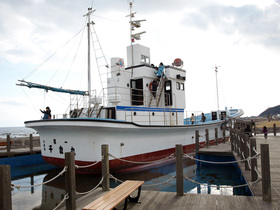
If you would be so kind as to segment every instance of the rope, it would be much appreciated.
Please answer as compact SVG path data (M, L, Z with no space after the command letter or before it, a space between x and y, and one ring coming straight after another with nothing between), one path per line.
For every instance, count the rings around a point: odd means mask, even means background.
M52 210L54 210L58 209L62 203L65 203L63 202L69 198L68 192L65 196L64 194L64 197L62 201Z
M102 161L104 157L102 156L100 160L98 161L93 163L93 164L81 166L77 165L75 165L75 168L79 169L80 168L84 168L91 167L97 164L101 161Z
M31 73L30 73L25 77L22 79L24 80L29 77L42 66L59 51L65 46L79 34L83 29L82 29L77 33L69 40L56 51L46 59L46 60L33 70L32 71Z
M125 182L123 181L118 179L111 174L109 174L109 178L111 178L115 180L116 183L117 181L121 183Z
M258 176L258 178L259 176L261 180L262 178L262 177L257 169L256 165L254 168L254 169Z
M254 184L260 181L260 178L257 179L257 180L253 182L249 182L249 184L238 185L234 186L218 186L221 188L237 188L241 187L250 186L253 184ZM191 182L199 185L203 185L207 186L210 184L200 183L198 182L188 178L189 177L184 176L184 180L185 179Z
M126 160L119 158L118 158L115 156L109 153L110 156L118 160L125 162L131 163L144 164L155 163L160 161L165 160L169 158L173 158L174 157L174 153L162 159L157 160L153 161L145 162L132 161Z
M39 184L27 186L24 186L11 184L12 189L17 188L19 191L20 189L21 188L28 188L35 187L39 186L44 185L54 180L60 176L62 176L64 172L65 173L67 170L67 166L65 166L61 172L57 175L51 179L45 182Z
M160 185L165 184L171 181L176 178L176 176L172 176L171 178L166 181L160 183L147 185L141 185L147 187L148 187Z
M256 154L256 155L252 157L247 157L249 158L238 161L221 162L206 161L204 160L197 159L192 156L187 155L189 154L184 154L183 157L186 157L191 159L192 160L193 160L206 163L215 164L228 164L242 162L247 161L247 160L256 158L261 154Z
M84 195L92 192L96 190L98 187L103 181L104 177L102 177L102 178L98 184L92 189L86 192L81 192L83 193L79 192L76 191L76 194L80 195Z
M251 170L251 165L249 160L247 160L247 163L250 170Z
M145 185L141 185L147 187L148 187L160 185L165 184L171 181L176 178L176 176L172 176L171 178L163 182L155 184ZM117 182L123 183L124 181L121 180L117 178L110 174L109 176Z

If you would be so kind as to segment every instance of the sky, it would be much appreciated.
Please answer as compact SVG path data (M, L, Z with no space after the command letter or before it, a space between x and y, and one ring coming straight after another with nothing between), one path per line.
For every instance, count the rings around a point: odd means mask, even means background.
M135 19L146 19L141 28L136 32L146 31L137 42L151 49L151 63L157 65L161 62L170 66L176 57L183 60L186 73L186 110L191 112L196 111L207 112L218 109L215 66L218 67L217 79L218 83L219 109L230 108L239 108L244 110L244 116L256 116L268 108L279 105L278 91L280 63L280 0L169 0L133 0L133 11L137 11ZM125 17L129 14L129 0L62 0L58 1L52 0L0 0L0 127L24 126L24 121L40 119L43 114L38 110L50 106L53 114L62 114L66 112L69 105L69 95L61 96L55 93L18 86L18 80L24 79L32 82L45 84L56 87L86 89L86 80L81 79L75 71L83 66L75 67L71 60L67 62L69 69L61 72L57 70L62 63L63 57L57 53L57 59L49 56L57 52L82 29L88 6L96 10L91 17L95 24L95 28L105 56L109 63L111 57L120 57L126 59L126 48L130 43L129 18ZM85 72L81 70L78 74L85 76ZM50 65L45 66L48 61Z

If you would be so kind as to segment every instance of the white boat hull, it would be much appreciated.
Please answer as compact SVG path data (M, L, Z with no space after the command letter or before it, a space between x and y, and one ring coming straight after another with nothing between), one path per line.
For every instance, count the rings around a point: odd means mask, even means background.
M57 120L47 120L31 121L25 122L26 126L34 129L38 131L40 136L42 155L46 161L57 166L64 167L64 156L65 152L75 151L75 159L77 165L87 165L101 160L101 146L105 144L109 145L109 153L118 158L122 158L128 160L140 162L146 162L163 159L175 152L175 144L183 144L184 152L191 153L195 147L195 130L199 130L200 136L200 142L205 142L205 129L209 129L209 140L215 140L215 128L218 128L218 137L220 140L223 136L221 126L224 121L200 125L190 126L148 126L127 122L111 120L89 119L59 119ZM137 165L132 163L123 162L110 156L110 171L118 171L127 169ZM93 173L101 173L100 164L98 164L93 167L81 170L81 171Z

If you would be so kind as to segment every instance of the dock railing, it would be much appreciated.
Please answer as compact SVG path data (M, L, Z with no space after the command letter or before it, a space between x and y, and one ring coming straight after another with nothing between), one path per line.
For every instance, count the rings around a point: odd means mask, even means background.
M260 144L260 154L257 153L256 139L252 137L252 134L245 134L244 128L249 124L245 122L239 121L233 123L239 126L233 126L230 128L231 150L237 154L245 164L245 170L251 170L251 181L254 182L260 177L262 182L262 196L264 201L272 201L271 192L271 184L270 165L269 148L269 144ZM257 158L254 158L260 155L261 159L261 174L258 170L257 165ZM276 127L275 129L274 131L276 131Z
M27 148L23 151L25 152L29 152L29 154L34 154L39 151L35 150L34 151L34 146L40 146L40 137L38 136L39 137L35 136L34 138L33 134L29 134L29 137L25 137L11 138L12 137L8 134L6 137L6 141L1 141L0 144L0 148L3 153L1 156L4 156L11 157L15 155L14 151L17 149Z
M269 150L268 145L261 145L261 154L257 153L256 148L256 142L254 138L250 139L250 145L246 136L242 137L240 133L231 129L230 133L232 149L237 152L243 159L239 161L221 162L214 162L196 159L193 155L183 153L183 145L179 144L175 146L174 150L175 152L163 159L149 162L137 162L119 158L109 153L109 149L108 145L102 145L101 150L101 159L89 165L83 166L75 165L75 156L74 152L69 152L65 153L65 166L61 172L56 176L44 183L30 186L25 186L15 185L11 183L10 165L0 165L0 191L2 196L0 196L0 209L12 209L11 189L29 188L49 183L65 173L65 181L66 185L64 198L61 201L54 209L58 209L66 201L66 209L69 210L76 209L76 202L75 198L77 194L83 195L92 192L101 185L104 192L110 190L109 181L111 179L120 182L124 182L118 179L109 173L109 156L122 161L138 164L150 164L176 157L176 176L172 176L170 179L163 182L151 185L146 185L146 187L164 184L176 178L176 188L177 196L184 196L184 179L199 185L204 185L206 184L199 183L183 175L183 159L188 158L195 161L203 162L209 164L229 164L243 162L249 165L245 168L250 168L252 176L251 182L238 186L230 186L233 187L240 187L249 186L262 180L262 185L263 201L271 201L270 167L269 166ZM92 167L102 161L102 176L100 182L91 190L87 192L77 192L76 189L75 169L82 168ZM199 141L200 134L197 130L195 134L197 142L195 146L196 150L207 145L215 145L219 143L226 141L225 133L221 141L215 136L216 140L211 142L207 137L203 145ZM261 163L262 171L261 176L257 169L257 159L260 154L261 156ZM207 133L205 130L205 137Z

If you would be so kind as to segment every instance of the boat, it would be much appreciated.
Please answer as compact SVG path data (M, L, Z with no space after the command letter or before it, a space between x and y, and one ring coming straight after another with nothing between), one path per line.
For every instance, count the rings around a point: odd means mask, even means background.
M243 113L242 109L217 110L207 114L205 112L206 120L201 120L202 113L196 113L195 123L190 124L190 118L185 118L185 92L186 72L183 68L183 61L177 57L171 65L165 65L160 80L156 76L157 67L151 64L150 48L136 43L144 32L134 33L141 25L144 20L134 20L135 12L132 12L132 3L130 3L129 23L131 30L131 45L127 47L127 55L126 66L124 58L118 57L111 58L111 64L106 74L106 81L100 93L91 90L91 84L89 79L88 91L66 90L20 80L21 86L68 93L72 96L70 102L70 111L64 114L62 118L55 118L44 120L33 120L24 122L26 127L34 129L39 132L42 155L45 161L59 167L64 167L65 162L64 157L66 152L75 151L76 166L85 166L97 163L93 166L85 168L78 168L77 172L97 174L101 173L101 145L108 145L110 156L110 171L117 173L140 170L139 162L152 164L156 161L162 161L175 152L175 144L183 145L183 153L193 153L195 146L195 131L198 130L201 136L205 136L205 129L208 129L210 142L215 140L214 129L218 128L218 140L223 138L222 126L226 123L227 117L240 117ZM87 18L88 35L92 34L90 16L95 11L89 8L87 14L83 15ZM154 79L157 84L156 91L150 89ZM199 142L203 144L207 139L201 137ZM91 70L89 62L89 71L88 76Z

